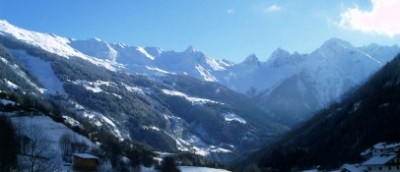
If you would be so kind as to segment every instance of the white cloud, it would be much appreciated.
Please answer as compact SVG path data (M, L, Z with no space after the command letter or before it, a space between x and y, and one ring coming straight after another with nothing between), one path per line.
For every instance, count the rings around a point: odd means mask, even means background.
M235 12L235 10L231 8L229 9L227 9L226 12L228 14L234 14Z
M400 34L400 21L399 23L400 15L400 9L399 11L400 4L400 0L371 0L372 4L372 9L369 11L362 11L359 7L355 7L348 9L341 14L341 19L338 25L343 28L348 28L356 30L359 30L363 32L372 33L376 33L390 36L391 37Z
M267 9L268 12L277 12L282 10L282 7L279 6L274 4L274 5L269 6Z

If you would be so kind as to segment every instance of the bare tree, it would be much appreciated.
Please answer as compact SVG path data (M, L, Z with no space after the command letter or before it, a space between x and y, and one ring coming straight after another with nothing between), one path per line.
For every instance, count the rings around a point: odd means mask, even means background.
M31 125L20 135L25 139L22 139L21 147L21 162L20 166L25 170L30 172L43 171L57 171L59 168L56 161L56 153L51 147L51 142L44 136L42 131L37 126Z
M75 153L81 152L85 152L88 150L88 146L87 145L83 140L79 140L77 136L73 134L69 133L65 133L60 137L59 144L61 149L62 155L63 160L67 162L72 162L72 154Z
M67 162L71 162L72 151L71 147L72 139L72 134L68 133L65 133L60 137L59 144L61 151L63 160Z

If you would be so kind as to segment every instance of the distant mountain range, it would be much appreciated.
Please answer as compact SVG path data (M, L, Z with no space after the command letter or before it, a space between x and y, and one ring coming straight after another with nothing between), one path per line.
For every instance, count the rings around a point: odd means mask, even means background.
M114 70L151 76L184 75L210 82L217 82L235 91L246 94L261 108L276 118L287 124L292 125L309 118L312 114L334 102L340 100L342 95L351 89L361 84L373 73L398 53L400 49L397 45L391 46L382 46L375 44L363 47L356 47L341 39L333 38L327 41L314 51L309 54L290 53L280 48L273 52L266 62L261 62L254 54L250 55L242 62L237 64L224 60L218 60L210 57L190 46L184 52L167 51L154 47L138 47L108 43L97 38L86 40L78 40L58 37L54 41L61 40L66 41L64 46L90 57L96 61L100 61Z
M28 31L14 26L4 21L0 21L0 42L1 46L0 57L1 78L0 83L1 92L15 92L33 96L44 95L56 102L62 107L61 114L86 124L85 128L107 131L120 141L132 140L152 146L157 150L168 151L186 151L220 160L228 160L238 156L249 149L253 149L276 139L278 135L289 130L287 126L278 122L252 103L251 99L241 94L235 92L217 83L202 81L186 75L172 74L149 63L161 58L176 58L175 63L187 58L186 55L199 55L200 60L203 54L193 50L182 53L156 51L163 55L157 56L150 49L119 47L125 51L127 56L134 54L128 51L135 51L143 57L143 62L150 65L121 64L117 56L96 50L100 58L95 58L87 51L79 51L71 46L79 42L54 35ZM141 68L149 73L137 73L127 70ZM204 63L218 62L216 60L205 58ZM121 60L136 60L134 56L121 58ZM103 44L107 48L118 45ZM98 39L91 42L99 43ZM195 65L192 70L197 70Z
M155 47L138 47L108 43L99 39L79 40L44 33L29 31L12 25L5 21L0 21L0 42L2 46L0 66L4 75L0 82L1 91L18 91L25 93L45 95L55 100L64 108L77 114L71 117L79 121L89 121L94 128L108 131L121 140L135 140L152 146L161 150L175 151L179 150L193 152L220 160L232 159L244 152L272 142L281 134L300 122L310 118L313 113L341 99L343 94L360 85L400 51L399 46L381 46L373 44L365 47L356 47L345 41L334 38L327 41L319 48L309 54L290 53L282 49L277 49L266 62L260 62L255 55L250 55L242 62L237 64L224 60L217 60L190 46L185 52L166 51Z

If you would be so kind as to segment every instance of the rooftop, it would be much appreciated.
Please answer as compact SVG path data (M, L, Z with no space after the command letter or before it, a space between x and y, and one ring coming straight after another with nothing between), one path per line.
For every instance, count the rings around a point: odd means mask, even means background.
M362 165L368 166L375 165L383 165L390 161L391 160L397 157L397 155L395 154L387 154L389 155L384 155L376 156L372 157L363 163Z
M385 142L381 142L376 144L372 147L375 149L386 149L400 147L400 143L396 143L390 144Z
M98 157L87 153L74 153L73 155L81 158L88 159L100 159Z

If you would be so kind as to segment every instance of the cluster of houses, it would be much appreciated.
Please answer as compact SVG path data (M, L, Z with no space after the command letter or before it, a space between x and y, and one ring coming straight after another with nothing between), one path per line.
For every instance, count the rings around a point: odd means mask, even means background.
M303 171L306 172L317 172L321 171L332 172L390 172L395 171L400 172L400 143L396 143L390 144L382 142L377 144L361 153L361 155L367 160L362 163L358 164L343 164L339 169L329 171L325 170L317 170L319 169ZM73 161L72 166L75 171L97 171L99 167L99 158L95 156L89 154L83 153L75 153L73 156Z
M396 143L390 144L383 142L375 144L373 147L371 147L360 154L367 160L360 164L345 164L338 169L329 172L390 172L395 171L400 172L400 143ZM321 170L307 170L307 172L315 172Z

